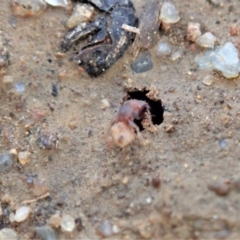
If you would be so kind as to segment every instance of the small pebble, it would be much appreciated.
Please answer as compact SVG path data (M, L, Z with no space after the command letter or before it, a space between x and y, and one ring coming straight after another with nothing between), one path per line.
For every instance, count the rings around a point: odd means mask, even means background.
M11 223L15 222L15 214L14 213L10 213L9 216L9 220Z
M102 99L101 102L101 109L105 109L110 107L111 106L109 101L107 100L109 99L104 98L106 99Z
M199 68L205 70L215 70L220 71L223 75L224 77L229 78L235 78L239 75L240 63L238 55L238 52L236 48L233 44L232 42L227 42L221 47L215 47L215 48L211 50L207 50L204 54L200 54L196 56L194 61L198 64Z
M67 27L71 29L82 23L87 22L88 22L92 19L94 14L94 10L93 6L92 6L88 4L77 4L74 8L72 15L71 15L66 24Z
M105 221L101 223L101 224L98 228L98 233L104 237L108 237L112 235L112 225L109 221L105 220Z
M31 153L27 151L22 151L24 152L19 152L18 155L18 159L21 165L24 165L30 162L30 157Z
M43 11L46 7L47 3L43 0L12 0L10 1L12 10L14 14L15 15L25 17L32 16L36 16L43 12Z
M146 201L148 204L152 202L152 198L151 197L147 197L146 200Z
M49 5L57 7L67 7L69 4L68 0L45 0Z
M75 222L74 218L69 215L63 215L61 221L61 230L64 232L72 232L75 228Z
M20 95L24 93L25 89L25 84L23 82L19 82L15 84L14 87L13 92L16 94L20 94Z
M151 227L149 225L143 224L138 227L139 233L141 236L142 237L145 239L149 239L151 238L153 233L152 234Z
M141 52L136 60L131 65L131 69L136 73L141 73L146 72L152 69L153 67L153 63L152 61L150 52Z
M188 22L187 31L187 40L193 42L195 42L197 38L199 38L201 35L202 34L200 28L200 24L198 23L190 22L189 24Z
M16 160L16 156L14 154L8 153L6 154L4 154L0 155L0 173L3 173L8 172L11 168L13 164Z
M48 221L48 224L52 227L56 229L60 227L61 221L61 216L60 218L59 214L55 214L51 216Z
M164 2L161 9L159 19L165 23L175 23L179 21L180 19L180 18L179 14L177 10L173 4L169 2Z
M227 145L227 143L225 139L222 139L219 141L219 145L221 149L224 149Z
M182 56L181 52L179 51L175 51L177 52L172 53L171 58L172 61L175 61L181 58Z
M214 80L212 76L206 76L203 80L203 84L209 86L213 84Z
M56 97L58 94L58 89L57 84L53 84L52 86L52 90L51 94Z
M230 29L230 35L233 36L238 36L240 31L240 27L237 25L235 24L231 26Z
M113 225L112 230L114 234L115 232L115 234L119 233L119 227L117 225Z
M158 175L154 175L156 176L153 176L151 182L152 182L152 186L156 188L160 187L161 183L160 177Z
M35 227L35 231L38 237L43 240L57 240L57 238L54 230L50 227L46 225L47 226Z
M72 130L76 129L78 125L78 124L77 120L73 119L68 123L68 127Z
M171 54L171 46L166 42L162 42L158 44L157 50L157 54L160 56L167 56Z
M2 80L3 83L12 83L13 81L13 77L9 75L5 75Z
M19 239L17 233L12 229L8 228L4 228L0 230L0 240L17 240Z
M16 211L15 216L14 218L16 222L22 222L28 218L31 212L31 208L27 206L23 206L19 208Z
M225 196L229 194L230 189L229 184L226 184L226 183L222 181L217 181L219 182L214 182L208 185L208 189L215 192L217 195L221 196Z
M211 33L209 32L207 32L205 33L198 38L196 39L196 43L200 46L204 48L213 48L216 41L216 37Z

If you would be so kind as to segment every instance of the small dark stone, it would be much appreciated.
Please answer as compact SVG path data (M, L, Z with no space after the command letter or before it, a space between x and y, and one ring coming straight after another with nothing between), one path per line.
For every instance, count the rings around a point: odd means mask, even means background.
M13 154L8 153L0 155L0 173L8 172L11 168L13 164L15 159L16 159L16 156Z
M90 128L88 131L88 137L89 137L93 136L93 132Z
M151 54L148 52L142 52L144 53L140 53L138 57L134 63L132 63L131 68L135 73L141 73L146 72L152 69L153 65L152 59L151 58Z
M229 185L222 181L218 181L220 182L215 182L211 183L208 185L208 189L215 192L217 195L224 196L228 195L228 194L230 190L230 189Z
M58 94L58 89L57 84L53 84L52 87L52 93L51 94L56 97Z
M156 175L157 176L153 176L152 179L152 186L156 188L160 187L161 183L160 177Z
M80 217L75 219L76 229L79 231L81 231L83 228L82 220Z

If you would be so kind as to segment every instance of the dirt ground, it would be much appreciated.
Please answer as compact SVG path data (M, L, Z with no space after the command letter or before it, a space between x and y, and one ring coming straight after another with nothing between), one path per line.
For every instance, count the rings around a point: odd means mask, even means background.
M150 71L139 74L133 73L130 67L133 60L129 49L112 67L99 77L93 78L80 72L76 64L68 60L69 53L60 59L57 55L61 39L66 30L63 23L69 18L64 9L48 7L41 16L27 18L13 17L8 1L1 1L1 17L0 28L2 35L8 42L7 46L11 55L11 63L0 76L9 75L13 76L13 83L8 84L1 82L0 126L2 131L0 141L0 154L6 153L12 149L31 152L30 162L23 166L17 161L8 172L0 174L0 197L3 214L0 218L0 229L7 227L14 229L21 239L38 239L34 232L34 227L47 224L49 217L58 211L62 214L68 214L78 220L79 229L69 235L57 229L58 239L98 239L102 237L98 228L107 221L114 229L108 239L240 239L240 138L238 134L240 127L239 117L240 113L239 105L240 97L239 79L228 80L217 73L208 73L198 70L193 63L194 57L203 50L189 43L186 39L186 27L188 22L192 21L201 23L203 32L212 31L217 37L219 45L231 40L237 47L240 42L239 36L229 36L230 27L235 24L239 26L240 1L229 0L223 1L223 6L217 7L204 0L188 1L172 0L176 7L180 12L181 20L168 32L159 31L159 39L170 42L174 51L178 50L182 51L182 57L176 61L157 56L155 48L151 49L153 67ZM153 88L157 89L165 110L163 123L157 126L157 132L153 134L147 131L141 133L149 142L147 146L140 146L137 141L123 150L105 142L105 136L110 124L126 93L126 86ZM9 217L24 201L36 198L28 187L18 177L22 174L37 174L38 178L45 182L49 189L50 196L29 204L32 210L31 216L22 223L10 223ZM50 136L58 136L59 142L57 149L54 141L50 149L41 149L36 141L43 134ZM21 96L13 92L13 84L23 82L26 88ZM202 80L209 75L214 76L214 83L210 86L203 85ZM147 1L132 0L138 13ZM111 106L103 110L101 100L107 98ZM52 95L52 84L57 85L58 93L56 97ZM157 186L158 176L162 184Z

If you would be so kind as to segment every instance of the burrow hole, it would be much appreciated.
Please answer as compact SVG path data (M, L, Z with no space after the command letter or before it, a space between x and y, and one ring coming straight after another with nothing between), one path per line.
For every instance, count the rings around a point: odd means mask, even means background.
M141 90L137 89L131 89L131 90L127 92L127 96L123 99L124 101L132 99L135 99L145 101L149 104L152 122L155 125L159 125L163 122L164 118L163 116L164 112L164 106L163 108L161 99L153 100L146 96L150 91L150 90L144 88L144 89ZM143 127L141 121L142 120L135 120L135 122L138 126L141 131L145 129Z

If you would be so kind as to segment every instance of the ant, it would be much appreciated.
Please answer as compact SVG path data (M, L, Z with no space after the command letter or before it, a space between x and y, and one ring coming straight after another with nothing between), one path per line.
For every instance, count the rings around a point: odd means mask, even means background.
M115 119L112 123L110 127L111 134L114 141L117 145L123 148L124 147L129 144L137 137L140 143L140 144L145 145L146 143L140 132L140 130L136 123L135 124L134 120L140 120L140 121L146 118L146 113L150 114L150 106L146 102L141 100L131 99L132 100L127 100L119 109L115 117Z

